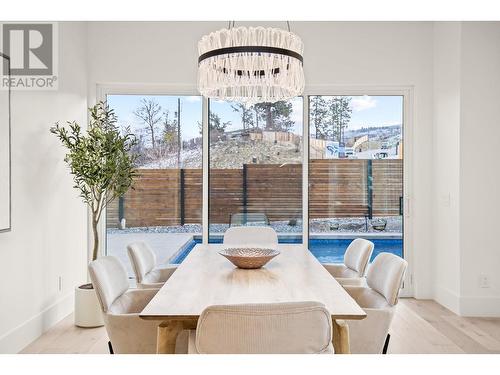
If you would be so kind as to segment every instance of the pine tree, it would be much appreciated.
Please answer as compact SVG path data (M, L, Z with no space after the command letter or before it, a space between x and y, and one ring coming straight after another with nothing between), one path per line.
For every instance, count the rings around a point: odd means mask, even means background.
M241 116L242 122L243 130L248 130L253 127L254 127L254 120L252 112L252 107L248 107L241 103L234 103L231 107L235 112L239 112Z
M327 127L325 131L326 138L330 140L334 140L338 141L339 134L338 131L338 102L337 97L332 97L327 100Z
M344 141L344 134L345 130L348 126L351 117L352 109L350 105L351 97L343 96L336 96L327 100L327 118L328 128L327 135L328 139L335 140L339 142L339 143Z
M288 101L279 101L274 103L259 103L255 104L255 106L260 115L260 119L261 119L265 122L265 126L264 130L269 131L278 131L287 132L292 130L295 123L291 118L291 115L293 111L292 107L292 103Z
M209 117L209 126L210 132L212 135L216 132L219 136L220 135L224 133L227 127L231 125L231 121L223 122L221 120L220 116L218 115L214 112L210 112ZM202 133L202 123L198 121L198 125L200 133L201 135Z
M310 118L311 124L313 124L315 128L315 135L316 139L327 139L328 133L328 126L327 117L328 113L327 102L322 96L311 96L310 99Z
M260 129L259 124L259 120L262 119L263 113L263 109L260 107L256 105L254 105L250 108L252 109L254 113L255 123L255 127L256 129Z
M347 128L351 118L352 110L351 105L350 107L351 97L343 96L338 98L338 122L339 142L345 143L344 138L345 129Z
M177 143L177 119L170 120L169 116L169 112L167 109L163 114L163 140L167 147L171 151L176 149Z
M227 127L227 126L231 125L231 121L223 122L221 120L220 116L215 113L216 112L210 112L209 121L210 129L211 131L215 131L220 133L224 133Z

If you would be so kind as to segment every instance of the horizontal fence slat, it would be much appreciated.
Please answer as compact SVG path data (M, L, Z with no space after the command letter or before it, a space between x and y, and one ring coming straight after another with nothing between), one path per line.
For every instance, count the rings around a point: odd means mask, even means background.
M312 159L309 165L309 215L311 219L339 217L359 217L368 214L368 160L332 159ZM281 221L302 218L302 164L247 164L246 169L246 213L264 213L270 221ZM134 189L129 190L124 197L124 214L128 227L147 226L163 226L180 225L181 221L181 174L179 169L140 169L134 181ZM209 223L229 223L231 214L245 213L243 169L211 169L209 187ZM403 161L399 158L394 160L372 160L372 215L377 216L391 216L400 214L400 200L403 189ZM184 169L184 223L201 224L202 206L202 169ZM119 223L119 204L117 199L107 207L107 227L117 227Z

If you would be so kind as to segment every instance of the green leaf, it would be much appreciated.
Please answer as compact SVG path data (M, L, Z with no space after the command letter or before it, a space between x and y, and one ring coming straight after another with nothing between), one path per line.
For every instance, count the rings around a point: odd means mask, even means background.
M116 198L125 194L132 186L133 178L136 174L135 163L137 156L131 153L132 147L138 143L133 134L127 133L122 135L116 125L117 118L113 111L102 101L89 109L89 119L88 129L84 135L80 125L74 121L67 122L67 128L56 123L50 128L50 132L56 135L67 150L64 160L68 165L74 177L74 185L83 201L91 207L96 209L99 218L104 207ZM107 197L101 201L99 197Z

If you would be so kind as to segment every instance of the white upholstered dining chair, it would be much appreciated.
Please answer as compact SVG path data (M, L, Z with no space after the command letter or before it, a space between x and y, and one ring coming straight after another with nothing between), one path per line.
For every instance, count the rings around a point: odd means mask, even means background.
M187 348L187 354L330 354L334 352L332 342L332 322L331 315L321 302L299 302L210 306L203 311L198 321L196 330L184 331L179 334L176 344L176 352L181 353Z
M390 337L389 330L395 311L398 300L399 292L402 285L404 274L407 268L407 262L402 258L390 253L380 253L373 261L368 271L366 279L367 286L353 286L347 285L343 287L349 294L363 309L367 315L365 319L358 321L348 321L351 353L382 354L387 352Z
M326 263L323 264L324 266L337 281L342 285L363 285L365 272L374 248L373 242L360 238L355 238L349 245L344 254L344 264Z
M154 296L159 289L129 289L129 282L125 268L116 257L105 256L97 259L89 264L89 274L102 309L106 329L110 342L110 353L127 354L156 353L157 330L158 322L142 320L138 315Z
M161 288L166 281L170 278L177 268L177 265L173 265L167 264L168 265L157 266L156 256L149 246L144 242L136 242L128 245L127 248L128 255L135 275L138 288Z
M224 234L223 243L225 247L248 247L267 248L276 249L278 245L278 237L276 232L273 228L265 226L239 226L237 227L229 227Z

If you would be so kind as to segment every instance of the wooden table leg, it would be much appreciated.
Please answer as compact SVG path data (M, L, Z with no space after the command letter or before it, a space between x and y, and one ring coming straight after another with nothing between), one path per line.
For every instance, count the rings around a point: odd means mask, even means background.
M191 319L175 319L164 321L158 326L157 337L157 354L174 354L176 341L178 335L181 331L189 329L196 329L197 318L193 318Z
M335 354L350 354L349 329L347 324L344 320L340 320L332 319L333 325L333 337L332 341L335 352Z

